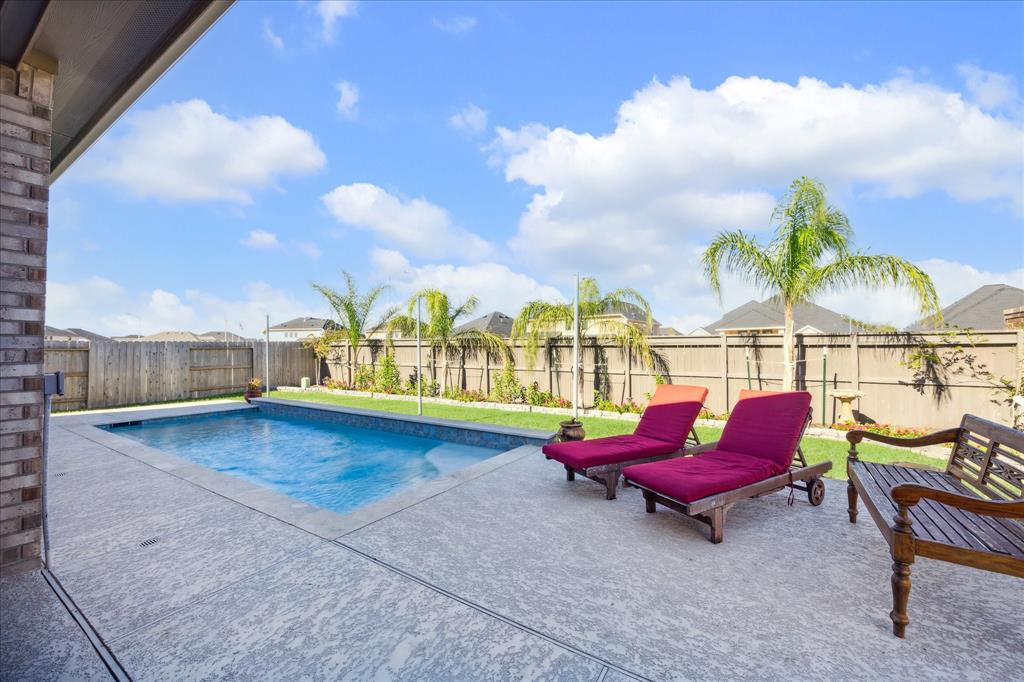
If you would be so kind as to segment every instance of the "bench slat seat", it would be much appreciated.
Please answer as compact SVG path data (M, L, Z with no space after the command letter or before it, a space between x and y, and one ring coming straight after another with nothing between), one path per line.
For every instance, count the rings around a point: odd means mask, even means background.
M997 553L1015 557L1024 557L1024 526L1012 519L1000 519L977 514L925 499L909 510L912 520L911 531L915 538L964 548ZM891 465L882 465L866 462L857 462L853 466L863 484L875 488L869 494L879 502L884 502L884 508L878 510L887 523L898 511L898 506L888 494L892 487L901 483L914 483L961 494L974 494L942 472Z
M971 415L965 415L959 427L917 438L904 439L854 430L846 435L851 445L847 465L850 522L857 522L857 503L861 499L887 542L892 556L893 633L903 638L908 621L907 608L911 583L911 567L917 555L1024 578L1024 432ZM864 462L858 458L857 444L866 439L897 446L910 447L948 443L953 446L944 471Z

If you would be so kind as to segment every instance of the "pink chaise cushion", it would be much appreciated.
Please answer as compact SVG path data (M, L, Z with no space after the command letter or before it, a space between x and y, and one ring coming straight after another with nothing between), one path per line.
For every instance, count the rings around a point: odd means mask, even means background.
M580 441L547 444L543 448L543 453L549 458L578 469L623 462L672 453L682 447L702 407L708 392L707 388L683 385L659 385L633 434Z
M547 444L542 449L544 454L549 458L576 469L581 469L668 454L680 449L680 444L634 435L620 435L591 440Z
M708 393L707 387L665 384L658 386L652 398L646 408L635 430L634 435L666 441L683 445L702 407Z
M812 400L811 394L805 391L785 392L755 391L745 389L740 391L738 402L729 416L721 437L716 446L717 450L741 453L770 460L784 468L791 464Z
M788 468L771 460L734 452L715 450L697 455L629 466L623 469L623 475L630 481L664 496L686 503L755 483L783 472Z

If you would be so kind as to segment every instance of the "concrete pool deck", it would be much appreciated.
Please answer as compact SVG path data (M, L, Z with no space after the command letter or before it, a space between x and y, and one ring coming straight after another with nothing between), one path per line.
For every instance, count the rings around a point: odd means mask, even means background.
M1017 605L1024 601L1024 581L923 559L915 564L907 640L895 639L890 633L890 562L885 544L869 519L851 526L845 514L845 484L830 480L824 505L812 509L801 494L791 508L780 493L739 505L731 513L724 544L711 545L697 524L665 510L648 516L637 490L625 490L611 503L594 482L566 482L561 467L545 461L536 446L523 447L487 461L491 467L440 487L403 493L372 512L349 515L291 507L304 504L284 497L280 509L259 503L261 492L220 480L226 477L92 426L116 420L92 413L52 419L49 468L52 573L118 666L134 679L604 679L872 679L876 678L1011 679L1018 675L1024 628ZM58 603L51 620L4 615L3 677L99 679L110 674ZM145 418L225 409L224 404L146 410ZM33 581L41 604L55 602L38 573L2 581ZM20 642L36 642L30 656Z

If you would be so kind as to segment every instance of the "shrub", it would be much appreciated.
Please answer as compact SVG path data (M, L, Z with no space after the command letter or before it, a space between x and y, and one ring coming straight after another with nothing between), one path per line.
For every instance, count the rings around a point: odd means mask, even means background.
M567 408L571 406L571 402L567 399L553 395L551 392L540 390L538 382L533 382L525 391L525 399L527 403L534 406Z
M374 384L374 371L372 366L363 365L358 368L354 375L354 388L357 390L367 391L372 389Z
M373 391L390 394L394 394L402 392L402 386L400 370L395 360L393 355L389 353L379 362L373 377Z
M480 390L470 389L465 389L451 388L446 391L444 398L466 402L483 402L487 401L487 395Z
M339 389L346 390L349 388L348 384L344 380L338 379L332 377L328 377L324 379L323 384L326 388L331 389Z
M515 403L524 402L526 395L526 390L518 380L514 366L510 363L506 363L498 376L495 380L492 392L493 397L497 402L510 403Z
M619 404L601 397L598 391L594 392L594 408L601 411L621 413L636 413L638 414L643 412L643 406L633 401L626 403Z
M841 431L862 430L886 436L901 438L911 438L926 435L931 432L926 429L911 427L904 427L883 423L868 423L864 424L856 423L838 423L830 425L830 428Z

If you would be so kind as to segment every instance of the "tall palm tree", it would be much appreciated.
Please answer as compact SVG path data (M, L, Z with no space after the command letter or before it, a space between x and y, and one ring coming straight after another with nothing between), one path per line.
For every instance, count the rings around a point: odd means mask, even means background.
M802 176L792 183L784 199L773 212L772 222L777 224L774 238L765 246L741 231L725 231L716 236L703 254L704 271L712 290L721 299L720 272L724 269L769 293L784 309L783 364L783 390L792 390L796 381L793 309L795 305L810 302L819 295L845 287L864 286L874 289L890 286L907 287L917 300L923 314L938 319L940 315L937 295L929 276L908 260L888 255L873 255L851 250L853 231L846 216L827 202L826 189L820 182Z
M354 277L348 271L342 271L345 282L345 292L339 292L323 284L313 283L312 288L324 296L336 315L337 333L348 342L350 350L348 362L348 384L352 385L355 371L358 367L358 353L365 339L384 328L398 312L397 306L386 309L371 326L370 317L380 297L389 287L384 284L378 284L365 293L360 293Z
M579 281L579 338L612 344L637 356L647 369L654 369L658 359L649 344L648 337L653 322L649 302L637 291L628 287L603 293L594 278L586 277ZM526 339L527 358L533 358L542 344L560 338L573 338L573 303L534 300L525 304L513 322L512 336ZM614 314L629 312L630 308L637 309L643 314L643 323L638 325L622 319ZM582 387L582 372L578 372L579 389Z
M421 335L433 350L439 351L442 362L441 384L440 389L443 396L448 390L449 361L457 356L482 352L508 361L512 359L511 351L502 337L488 331L456 329L459 319L472 314L478 304L478 299L471 296L459 305L454 306L445 292L435 288L425 288L412 295L408 301L406 314L393 317L387 325L389 340L395 331L405 336L415 336L417 324L416 308L418 300L422 299L425 305L426 319L421 322Z

